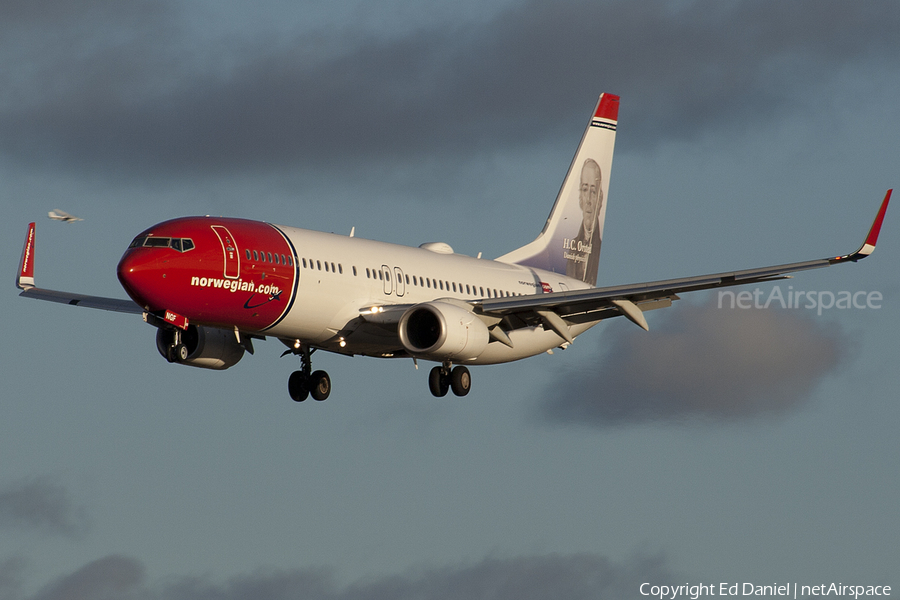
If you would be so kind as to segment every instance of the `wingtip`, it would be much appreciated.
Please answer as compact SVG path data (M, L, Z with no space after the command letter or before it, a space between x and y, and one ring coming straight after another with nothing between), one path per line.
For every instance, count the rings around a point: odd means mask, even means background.
M868 256L874 252L893 189L888 189L864 242L857 251L852 254L836 257L831 261L832 263L842 261L857 261Z
M881 229L882 224L893 190L888 189L881 205L879 211L866 239L866 244L870 245L874 248Z
M18 268L16 283L17 288L25 290L35 287L34 272L34 264L35 222L30 222Z

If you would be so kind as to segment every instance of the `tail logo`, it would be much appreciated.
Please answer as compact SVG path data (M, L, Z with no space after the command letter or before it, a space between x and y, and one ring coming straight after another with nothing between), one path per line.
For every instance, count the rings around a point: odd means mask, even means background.
M564 238L563 247L566 264L566 275L584 281L589 281L593 275L595 283L598 268L601 239L601 229L600 218L604 201L604 195L602 185L603 178L601 169L595 160L589 158L584 161L581 169L578 205L582 214L579 233L575 238Z

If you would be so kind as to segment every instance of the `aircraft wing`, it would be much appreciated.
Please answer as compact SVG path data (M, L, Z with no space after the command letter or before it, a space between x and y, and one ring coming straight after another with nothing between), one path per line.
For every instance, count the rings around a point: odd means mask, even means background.
M873 252L892 192L888 190L864 242L857 251L845 255L746 270L651 282L523 296L482 300L476 306L476 310L487 316L507 318L507 325L523 325L541 322L553 329L567 340L572 341L566 323L586 323L614 316L625 316L643 328L648 328L642 313L647 310L669 306L679 293L697 291L729 286L750 284L788 278L790 273L861 260Z
M145 310L131 300L118 299L78 294L32 287L23 289L19 296L90 308L134 314L142 314Z
M144 309L131 300L127 300L85 295L39 288L35 286L34 267L35 223L30 223L18 270L16 282L17 287L22 290L20 296L72 305L133 314L142 314Z

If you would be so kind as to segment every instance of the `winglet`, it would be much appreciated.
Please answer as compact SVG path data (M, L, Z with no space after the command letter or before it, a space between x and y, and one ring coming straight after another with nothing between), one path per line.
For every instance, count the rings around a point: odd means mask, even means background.
M35 222L30 223L24 245L17 275L16 284L19 289L26 290L35 287L34 270Z
M856 252L847 255L835 257L829 261L832 264L845 261L851 261L855 262L869 255L874 251L886 211L888 205L892 194L892 189L888 189L879 210L863 244Z

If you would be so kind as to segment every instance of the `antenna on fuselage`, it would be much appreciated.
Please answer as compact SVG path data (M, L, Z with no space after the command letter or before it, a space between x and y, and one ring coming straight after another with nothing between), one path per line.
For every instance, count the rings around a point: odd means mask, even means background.
M350 238L354 237L355 233L355 226L353 226L352 228L351 226L351 231L349 235Z

